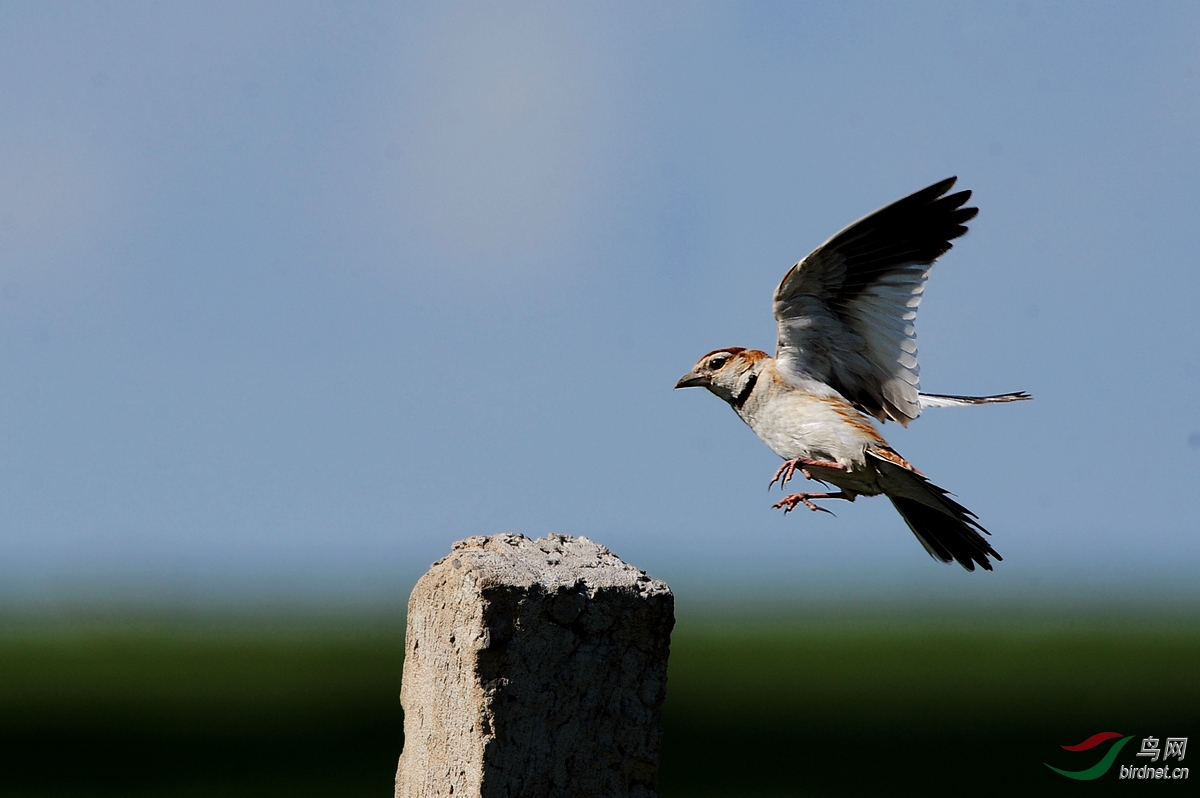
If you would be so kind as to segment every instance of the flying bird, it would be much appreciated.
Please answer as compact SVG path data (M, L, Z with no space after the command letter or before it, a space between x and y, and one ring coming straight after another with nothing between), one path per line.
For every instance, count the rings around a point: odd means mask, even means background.
M785 486L797 471L804 477L839 490L790 494L774 506L788 512L799 505L830 512L813 501L885 494L931 556L944 562L956 561L967 570L993 570L990 559L1003 560L983 535L990 535L974 515L892 449L872 421L894 421L905 427L926 408L1011 402L1032 398L1024 392L978 397L920 393L914 320L933 263L963 234L979 209L965 206L972 192L948 193L957 180L953 176L885 206L845 228L789 269L773 295L778 337L775 354L739 347L719 349L704 355L674 387L704 387L728 403L766 445L785 460L769 484Z

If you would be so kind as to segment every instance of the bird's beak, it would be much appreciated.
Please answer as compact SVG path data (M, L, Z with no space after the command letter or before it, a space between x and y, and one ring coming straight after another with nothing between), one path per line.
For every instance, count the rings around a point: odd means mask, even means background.
M676 384L675 389L690 387L703 387L708 385L708 378L697 374L693 371L684 375Z

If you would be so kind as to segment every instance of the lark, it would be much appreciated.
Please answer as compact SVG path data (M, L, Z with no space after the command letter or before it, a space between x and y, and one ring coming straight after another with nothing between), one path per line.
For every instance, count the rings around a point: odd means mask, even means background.
M957 180L953 176L884 207L845 228L789 269L773 295L778 338L774 358L763 351L737 347L721 348L704 355L674 387L703 387L727 402L768 447L785 460L768 485L786 486L795 473L835 490L793 493L774 505L786 513L800 505L829 512L815 500L854 500L859 496L886 495L928 553L942 562L957 562L967 570L992 570L992 560L1002 561L976 516L927 478L889 445L873 422L894 421L905 427L926 408L1002 403L1032 398L1023 392L986 396L926 395L919 390L915 316L934 261L952 248L951 242L965 234L978 209L966 206L972 192L948 193Z

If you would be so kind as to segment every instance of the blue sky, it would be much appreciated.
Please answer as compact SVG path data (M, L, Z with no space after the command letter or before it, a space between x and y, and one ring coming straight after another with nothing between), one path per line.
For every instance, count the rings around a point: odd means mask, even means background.
M748 586L891 581L950 592L1052 584L1193 581L1200 573L1200 223L1200 9L1194 4L409 4L95 4L6 4L0 14L0 596L53 595L85 585L252 591L318 584L344 591L403 582L466 535L504 532L585 534L665 579ZM917 321L924 390L954 394L1030 390L1034 403L930 412L907 429L886 426L891 444L980 515L1005 559L994 574L969 574L932 562L885 500L861 500L831 516L774 512L765 486L779 461L714 396L670 388L703 352L730 344L773 349L770 295L786 268L843 225L889 201L954 173L981 210L969 233L936 267Z

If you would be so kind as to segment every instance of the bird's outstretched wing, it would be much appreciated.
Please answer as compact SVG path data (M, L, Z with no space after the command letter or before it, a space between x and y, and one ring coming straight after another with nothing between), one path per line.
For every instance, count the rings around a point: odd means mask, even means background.
M968 406L972 405L1006 403L1029 400L1034 397L1023 391L1010 393L987 396L969 396L943 395L919 393L919 402L921 409L930 408Z
M774 296L774 314L778 323L777 360L783 377L799 385L812 378L832 387L865 412L883 421L894 420L905 426L921 413L914 319L932 263L952 247L951 241L967 232L965 224L977 214L978 208L963 206L971 196L970 190L946 195L957 179L953 176L884 207L845 228L789 269Z

